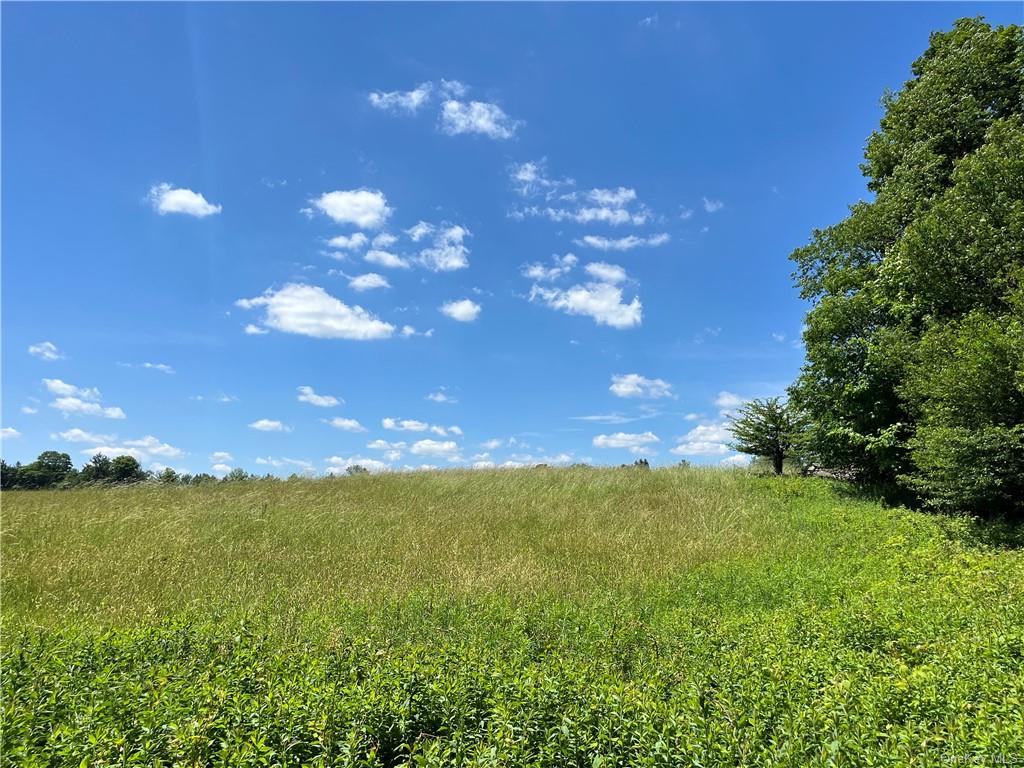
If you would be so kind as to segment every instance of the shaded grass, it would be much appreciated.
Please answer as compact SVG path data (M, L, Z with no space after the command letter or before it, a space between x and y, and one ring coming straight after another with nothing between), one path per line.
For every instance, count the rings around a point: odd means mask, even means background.
M545 765L934 764L955 755L1024 753L1024 562L1019 551L992 548L965 522L942 520L845 496L827 481L697 469L653 471L572 469L441 473L174 488L159 487L3 494L4 729L8 753L29 764L121 764L131 758L141 763L378 765L419 764Z

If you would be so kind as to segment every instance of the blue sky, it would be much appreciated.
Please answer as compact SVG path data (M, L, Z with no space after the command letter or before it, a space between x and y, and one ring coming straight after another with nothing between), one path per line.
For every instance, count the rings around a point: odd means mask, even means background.
M803 305L791 283L788 253L867 194L858 166L864 141L878 123L882 91L900 86L933 31L964 15L983 15L996 24L1021 21L1017 4L798 4L348 5L5 4L3 8L2 216L3 448L5 459L27 461L49 447L69 452L79 465L95 451L132 453L148 468L321 473L360 463L372 468L586 462L735 463L722 418L744 398L782 394L800 367Z

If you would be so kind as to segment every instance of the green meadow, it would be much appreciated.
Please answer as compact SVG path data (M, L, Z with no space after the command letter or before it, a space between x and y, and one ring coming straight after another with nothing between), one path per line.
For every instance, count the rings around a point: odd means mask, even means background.
M543 766L912 765L987 764L1024 759L1024 554L1015 530L886 507L838 482L714 469L570 469L414 473L317 480L254 481L185 487L153 485L2 494L2 762L14 766L391 766L404 765Z

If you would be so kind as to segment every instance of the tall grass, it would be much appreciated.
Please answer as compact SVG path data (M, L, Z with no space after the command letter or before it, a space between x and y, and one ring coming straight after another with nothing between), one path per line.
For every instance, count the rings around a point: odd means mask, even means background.
M579 469L365 475L335 480L9 493L2 497L4 760L32 764L116 764L523 765L935 764L961 755L1024 754L1024 562L1019 551L978 546L967 525L850 498L826 481L710 470Z

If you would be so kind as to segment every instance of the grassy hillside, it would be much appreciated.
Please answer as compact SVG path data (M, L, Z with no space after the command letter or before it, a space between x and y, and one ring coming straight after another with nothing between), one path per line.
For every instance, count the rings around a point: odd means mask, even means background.
M883 508L824 481L711 470L569 470L432 473L304 481L3 494L3 761L11 765L643 765L923 765L1024 754L1024 556L965 523Z

